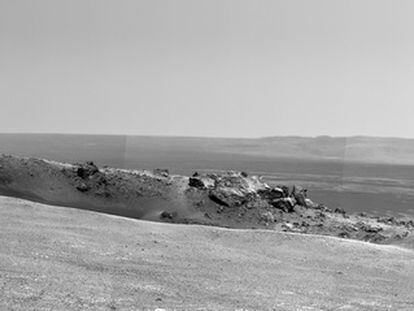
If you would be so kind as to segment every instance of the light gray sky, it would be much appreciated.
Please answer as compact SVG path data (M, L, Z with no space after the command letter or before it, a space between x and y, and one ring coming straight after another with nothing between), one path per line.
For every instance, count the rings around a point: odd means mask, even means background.
M332 135L337 136L362 135L414 137L414 0L358 0L352 1L322 0L248 0L175 0L171 1L149 0L35 0L0 0L0 132L42 132L249 137L283 135Z

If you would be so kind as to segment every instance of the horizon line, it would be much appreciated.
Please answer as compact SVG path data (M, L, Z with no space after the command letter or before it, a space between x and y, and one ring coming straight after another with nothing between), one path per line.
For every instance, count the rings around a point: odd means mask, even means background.
M315 139L320 138L343 139L361 138L384 139L391 139L414 140L414 137L388 136L357 135L343 136L328 135L324 134L318 135L273 135L267 136L247 137L213 136L180 135L156 134L137 134L93 133L76 133L72 132L70 133L48 132L0 132L0 135L39 135L82 136L103 136L126 137L170 138L178 138L201 139L230 139L257 140L277 138L302 138Z

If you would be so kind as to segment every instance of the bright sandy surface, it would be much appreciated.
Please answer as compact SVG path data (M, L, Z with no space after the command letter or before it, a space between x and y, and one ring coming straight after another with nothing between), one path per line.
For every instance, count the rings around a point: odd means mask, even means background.
M74 209L44 205L0 196L0 310L153 310L160 308L171 310L407 310L414 310L414 251L394 246L383 246L328 237L281 233L263 230L236 230L190 225L175 225L134 220Z

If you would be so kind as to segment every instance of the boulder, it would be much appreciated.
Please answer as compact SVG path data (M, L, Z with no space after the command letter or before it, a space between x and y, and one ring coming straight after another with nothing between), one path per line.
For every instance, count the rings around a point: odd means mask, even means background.
M240 189L228 187L217 187L209 192L209 198L216 203L224 206L231 207L235 207L240 206L246 203L251 199L251 194L250 196L246 193L242 192Z
M250 177L244 177L246 174L234 172L230 172L226 174L221 175L214 179L214 188L210 189L209 195L210 199L219 204L225 206L232 207L244 205L246 203L258 198L258 193L269 188L266 184L260 181L258 177L254 176Z
M205 187L204 182L200 179L202 178L196 177L190 177L189 180L189 186L192 187L198 188L200 189L204 189Z
M215 185L215 180L209 175L202 176L197 174L197 175L189 178L189 186L192 187L200 189L209 189L214 187Z

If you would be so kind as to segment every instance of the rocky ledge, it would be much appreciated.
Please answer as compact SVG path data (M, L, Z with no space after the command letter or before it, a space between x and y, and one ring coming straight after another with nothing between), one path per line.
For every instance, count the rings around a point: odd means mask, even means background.
M414 221L409 219L399 219L392 217L374 217L363 213L350 215L340 208L332 209L324 205L313 202L307 190L299 186L275 185L270 186L257 176L250 176L244 172L194 173L191 177L172 175L166 169L144 170L129 170L99 167L92 162L77 164L64 164L46 160L8 156L1 156L0 161L0 194L24 198L44 203L87 209L141 219L178 223L192 223L233 228L264 228L278 231L327 235L351 239L355 239L377 243L391 243L404 240L413 241Z

